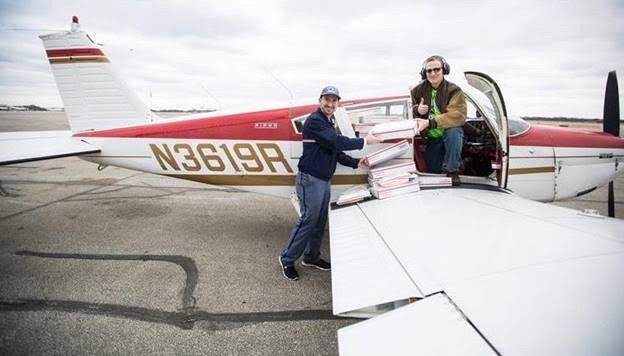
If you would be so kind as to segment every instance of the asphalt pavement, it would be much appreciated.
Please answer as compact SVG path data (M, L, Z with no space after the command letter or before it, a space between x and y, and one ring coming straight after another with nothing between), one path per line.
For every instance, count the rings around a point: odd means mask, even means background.
M336 330L356 321L334 317L331 310L331 273L298 266L302 278L297 282L286 281L280 274L277 258L297 217L288 200L111 167L98 171L96 165L74 157L0 167L0 354L174 354L337 355ZM56 116L21 114L0 116L0 131L21 130L64 129L66 124ZM591 208L606 212L606 189L602 188L576 200L557 204L580 209ZM624 178L616 180L616 216L623 218ZM323 255L330 256L327 232L323 244Z

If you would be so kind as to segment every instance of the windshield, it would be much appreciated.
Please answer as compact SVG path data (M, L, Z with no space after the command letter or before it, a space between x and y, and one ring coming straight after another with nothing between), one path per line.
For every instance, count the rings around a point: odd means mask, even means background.
M519 135L525 132L529 129L529 125L526 121L519 117L515 116L516 117L510 117L508 121L509 128L510 132L510 136L514 136Z

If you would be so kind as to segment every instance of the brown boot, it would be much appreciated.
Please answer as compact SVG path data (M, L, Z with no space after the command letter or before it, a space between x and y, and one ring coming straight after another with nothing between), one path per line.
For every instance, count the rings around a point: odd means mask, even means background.
M451 173L447 173L447 177L451 177L452 181L452 186L459 186L461 183L460 179L459 174L458 172L453 172Z

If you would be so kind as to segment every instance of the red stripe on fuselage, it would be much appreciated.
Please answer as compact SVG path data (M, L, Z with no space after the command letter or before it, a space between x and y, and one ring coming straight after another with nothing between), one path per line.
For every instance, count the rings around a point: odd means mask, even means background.
M104 53L100 49L96 48L77 48L73 49L56 49L46 50L48 58L63 57L89 56L104 56Z
M220 116L161 123L98 131L77 133L75 137L114 137L127 138L131 137L154 138L202 139L230 139L251 140L300 141L303 137L295 132L291 119L311 113L317 109L318 104L304 106ZM405 98L404 96L346 101L346 105L351 105L372 102ZM265 123L273 125L255 125L259 123Z
M290 109L281 109L249 113L229 115L215 117L201 118L123 128L81 133L74 135L81 137L118 137L123 138L138 137L142 138L191 139L222 139L292 141L301 140L301 135L296 134L289 116L296 117L314 111L317 106L310 106L306 108ZM256 123L267 123L276 124L274 128L256 128Z
M577 128L568 128L540 125L531 125L528 131L520 135L516 136L510 137L510 145L521 146L536 146L559 147L574 147L597 148L613 148L624 149L624 139L604 132Z

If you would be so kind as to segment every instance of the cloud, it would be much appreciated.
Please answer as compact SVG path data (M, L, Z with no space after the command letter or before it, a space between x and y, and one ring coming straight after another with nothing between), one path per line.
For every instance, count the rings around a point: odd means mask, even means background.
M235 1L208 3L161 1L113 2L66 1L61 4L38 1L14 3L0 2L0 51L0 102L45 104L51 102L61 105L59 94L49 88L52 78L37 32L6 30L10 28L35 29L67 29L72 15L79 15L82 25L104 49L122 75L142 99L156 107L186 107L215 106L215 96L225 108L280 102L305 99L314 102L321 87L331 83L339 86L347 98L407 93L408 87L417 83L421 61L432 53L446 56L453 70L449 80L461 81L461 73L466 70L482 71L492 76L503 90L510 114L526 115L600 117L606 73L615 69L624 77L624 42L623 6L616 1L605 0L589 3L579 0L550 2L528 1L518 3L447 0L444 4L401 1L381 3L368 0L355 2L318 1L311 3L284 1Z

